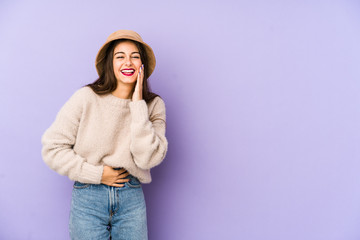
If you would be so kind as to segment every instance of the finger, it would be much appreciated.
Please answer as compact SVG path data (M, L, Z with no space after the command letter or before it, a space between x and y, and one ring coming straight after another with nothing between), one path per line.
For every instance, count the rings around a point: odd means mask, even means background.
M143 74L143 65L142 65L139 70L137 78L139 84L139 81L141 81L141 77Z
M134 93L136 93L139 87L139 83L140 79L139 81L140 76L139 72L138 74L136 84L134 89Z
M129 174L127 171L126 173L120 174L117 176L118 179L127 177Z
M140 76L140 80L141 86L142 86L144 75L144 65L142 64L140 75L142 76Z
M116 183L112 184L112 186L117 187L123 187L125 185L123 184L119 184Z
M127 172L127 170L123 168L117 170L119 175L123 173Z
M115 184L119 184L123 183L128 182L131 180L127 178L123 179L118 179L113 183Z

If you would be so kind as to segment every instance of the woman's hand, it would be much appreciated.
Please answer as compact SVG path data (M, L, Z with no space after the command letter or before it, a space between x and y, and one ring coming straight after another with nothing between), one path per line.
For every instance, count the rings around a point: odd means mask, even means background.
M143 99L142 93L143 85L144 69L144 65L142 65L138 74L137 81L132 97L132 101L138 101Z
M129 174L126 169L122 168L118 170L113 169L113 168L108 166L104 166L104 168L102 176L101 183L110 186L118 187L122 187L124 186L123 182L124 183L129 181L129 179L125 179Z

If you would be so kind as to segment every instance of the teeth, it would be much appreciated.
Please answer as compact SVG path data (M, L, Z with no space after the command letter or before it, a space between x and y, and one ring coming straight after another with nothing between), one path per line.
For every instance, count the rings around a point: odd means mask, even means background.
M122 70L122 72L129 73L131 73L135 71L133 70Z

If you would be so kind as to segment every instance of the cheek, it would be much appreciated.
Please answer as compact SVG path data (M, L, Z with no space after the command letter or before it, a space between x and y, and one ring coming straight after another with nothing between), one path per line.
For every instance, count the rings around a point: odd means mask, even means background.
M113 69L115 70L118 66L119 65L117 61L113 61Z
M114 62L113 65L113 70L115 75L118 75L119 73L119 69L121 69L121 64L118 62Z
M139 60L136 64L137 67L140 68L142 64L141 60Z
M113 65L113 70L114 74L116 77L119 76L119 70L118 72L119 68L119 65L114 62Z

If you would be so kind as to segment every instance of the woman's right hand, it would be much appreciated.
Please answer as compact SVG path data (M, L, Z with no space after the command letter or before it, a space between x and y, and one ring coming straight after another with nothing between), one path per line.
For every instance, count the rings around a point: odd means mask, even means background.
M124 177L127 177L129 174L126 169L122 168L118 170L116 170L109 166L104 166L104 168L102 176L101 183L110 186L119 187L123 187L124 185L123 183L130 181Z

